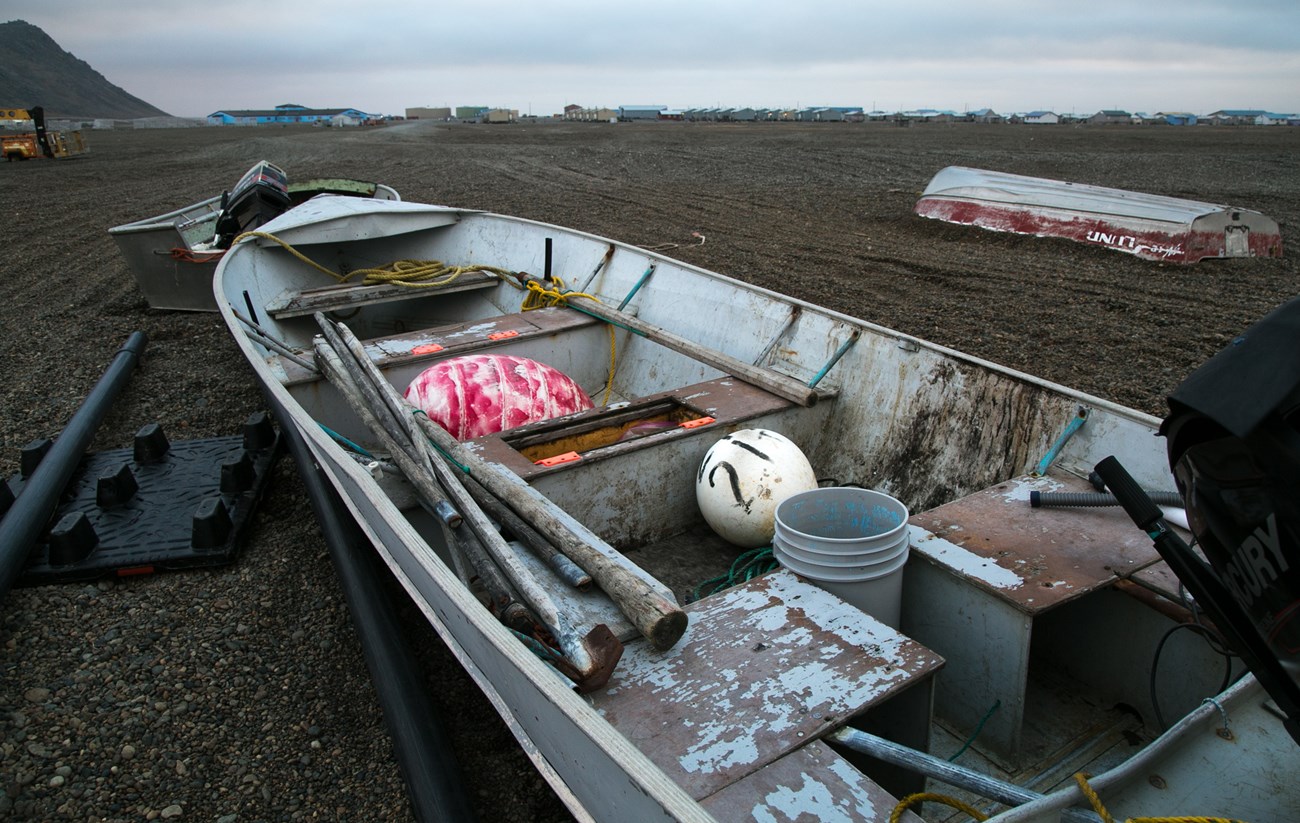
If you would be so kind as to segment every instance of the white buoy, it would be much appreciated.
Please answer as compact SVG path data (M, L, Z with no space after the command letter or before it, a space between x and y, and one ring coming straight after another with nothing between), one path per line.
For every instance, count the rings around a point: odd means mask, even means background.
M810 463L798 446L779 432L762 429L747 429L725 436L710 448L701 464L696 481L696 499L704 519L714 531L730 543L747 548L769 545L773 539L776 506L792 495L817 488L817 480Z

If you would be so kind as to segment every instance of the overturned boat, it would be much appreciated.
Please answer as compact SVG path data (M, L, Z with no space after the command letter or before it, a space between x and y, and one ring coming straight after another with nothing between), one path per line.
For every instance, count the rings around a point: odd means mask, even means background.
M554 791L580 820L885 820L902 803L928 821L950 820L958 803L1003 820L1096 820L1085 787L1114 815L1216 815L1260 822L1289 820L1300 806L1298 705L1275 675L1296 633L1284 606L1269 606L1271 660L1258 678L1222 647L1223 621L1204 612L1214 587L1186 592L1161 549L1162 509L1142 529L1118 506L1095 505L1089 475L1118 454L1121 476L1140 491L1176 489L1156 418L907 335L619 242L531 220L432 205L320 196L236 239L216 269L215 296L224 320L286 424L298 431L391 572L494 705ZM743 529L773 496L768 557ZM1257 594L1287 576L1277 566L1245 584ZM782 489L802 474L803 459L815 474L812 488ZM852 532L879 514L881 528Z
M342 178L313 178L292 182L283 170L264 160L251 167L231 190L177 210L108 229L150 306L159 309L216 312L211 283L218 262L233 235L228 227L223 241L218 226L224 221L236 229L252 228L257 220L264 221L321 193L400 201L399 193L385 184Z
M1067 239L1103 247L1162 262L1194 263L1205 258L1246 257L1281 257L1282 247L1278 223L1257 211L1156 195L951 165L935 174L913 210L920 216L997 231Z

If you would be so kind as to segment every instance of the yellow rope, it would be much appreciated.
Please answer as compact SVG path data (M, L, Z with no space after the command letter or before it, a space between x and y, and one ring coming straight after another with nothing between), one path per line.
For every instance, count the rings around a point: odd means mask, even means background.
M518 285L511 271L486 265L454 266L435 260L399 260L381 267L360 269L341 275L315 262L281 239L267 232L249 231L236 236L231 246L253 237L266 239L279 245L297 259L341 282L345 282L360 275L362 285L392 284L412 288L436 287L449 284L461 275L470 272L484 272L496 275L503 281L528 290L521 307L522 311L566 305L569 297L584 297L600 302L594 295L578 292L562 292L563 282L558 278L552 278L553 287L547 288L530 279L525 286ZM602 405L607 405L611 395L616 363L616 337L613 325L607 325L610 341L610 366Z
M583 297L599 302L599 298L583 292L563 291L563 281L558 277L551 277L552 286L548 288L531 279L523 287L527 292L521 304L521 312L556 306L567 306L568 297ZM612 392L612 387L616 365L616 338L614 326L607 323L610 343L610 365L602 405L607 405Z
M963 812L977 821L984 821L989 818L980 811L960 800L952 797L936 793L924 792L906 796L896 805L889 818L889 823L898 823L904 812L912 806L924 802L936 802L944 804Z
M1194 816L1179 816L1177 817L1150 817L1128 818L1125 823L1243 823L1231 818ZM1086 773L1075 773L1074 778L1080 789L1104 823L1115 823L1114 819L1105 808L1096 792L1088 782Z
M960 800L946 795L925 792L908 795L896 805L889 818L889 823L898 823L904 812L914 805L924 802L935 802L944 804L963 812L976 821L986 821L988 816ZM1177 817L1150 817L1128 818L1125 823L1244 823L1236 819L1216 817L1186 816ZM1074 779L1094 810L1104 823L1115 823L1114 819L1105 808L1096 792L1088 782L1087 775L1081 772L1074 775Z
M500 268L483 265L457 266L449 265L437 260L399 260L381 267L360 269L341 275L315 262L281 239L267 232L251 231L240 234L232 243L232 247L246 239L255 237L268 240L279 245L297 259L340 282L346 282L359 276L358 282L364 285L376 285L389 284L412 288L427 288L447 285L463 274L473 272L484 272L493 274L509 282L510 272Z

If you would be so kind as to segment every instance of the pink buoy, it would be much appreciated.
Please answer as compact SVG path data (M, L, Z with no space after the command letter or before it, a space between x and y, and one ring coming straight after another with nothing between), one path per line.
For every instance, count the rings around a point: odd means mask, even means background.
M461 441L592 408L593 403L584 391L569 377L553 367L525 358L508 355L483 354L457 357L438 362L419 374L406 389L406 398L457 439Z

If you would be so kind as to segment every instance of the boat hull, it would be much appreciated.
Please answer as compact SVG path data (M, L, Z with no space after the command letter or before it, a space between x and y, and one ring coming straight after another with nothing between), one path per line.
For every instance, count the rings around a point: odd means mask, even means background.
M566 308L520 312L521 292L503 280L456 292L335 304L393 387L404 387L435 359L483 349L535 359L569 374L598 403L596 409L471 440L466 448L554 505L554 514L580 533L631 553L699 525L695 473L708 449L725 434L751 427L776 429L801 446L820 475L867 483L905 501L916 514L908 572L920 586L905 587L904 630L946 658L940 643L954 646L951 668L930 692L938 655L860 613L844 624L870 648L909 648L923 664L918 685L876 716L927 717L932 703L969 730L1008 689L1024 689L1034 612L1108 595L1117 574L1096 557L1099 547L1132 532L1134 546L1146 538L1128 523L1093 519L1044 531L1043 521L1025 522L1026 560L975 555L949 526L925 536L925 512L981 493L1000 515L1031 517L1012 493L1050 451L1053 476L1084 477L1100 459L1116 453L1143 487L1166 488L1172 482L1154 417L624 243L519 218L414 204L352 203L336 208L319 198L312 209L288 213L264 228L316 261L437 260L495 265L512 272L557 272L575 289L630 308L637 326L694 341L687 353L616 325L612 354L608 327ZM782 657L747 669L765 685L754 686L698 645L707 632L693 622L677 647L657 653L622 631L626 656L607 688L585 697L525 647L461 584L435 522L345 447L344 440L370 445L369 433L326 382L279 352L279 347L309 356L318 325L284 297L333 286L273 242L253 238L233 247L217 268L217 307L259 380L284 409L389 569L501 715L535 765L577 817L586 820L749 819L761 799L746 792L749 777L770 767L759 743L817 740L843 722L864 722L860 709L835 702L847 693L902 670L902 658L851 681L852 689L824 689L825 670L853 656L822 645L824 656L797 670L787 628L805 631L812 621L768 620L762 633L728 635L724 651L743 657L780 648ZM585 448L579 460L545 466L523 452L535 445L597 431L601 423L642 407L691 410L703 424ZM720 353L817 390L806 406L722 372L710 353ZM1023 699L1006 699L1007 708L987 722L987 736L1008 761L1018 758ZM1137 780L1115 811L1162 809L1158 789ZM1192 787L1186 807L1212 813L1228 810ZM775 595L763 589L740 611L758 615ZM1120 551L1121 565L1150 563L1149 549ZM1006 632L996 634L982 603L995 600ZM620 692L665 701L642 708L620 703ZM1101 621L1116 611L1102 601L1095 610L1067 610ZM1067 443L1060 436L1086 408L1087 424ZM1212 736L1177 747L1181 754L1222 741ZM1095 567L1095 578L1076 587L1077 566ZM779 702L793 693L805 711L784 712ZM1113 648L1095 655L1096 671L1108 671ZM687 739L685 752L661 749L666 738ZM747 708L763 718L726 726ZM1045 562L1061 543L1079 552ZM912 735L915 746L928 746L929 730ZM802 589L803 602L815 602L821 590ZM1063 657L1094 660L1067 645ZM885 820L884 809L851 819ZM1000 682L988 676L996 667L1009 670ZM1189 693L1205 673L1191 670Z
M212 288L213 277L223 252L205 250L205 246L214 240L222 198L218 195L176 210L111 228L109 232L141 291L151 308L180 311L217 312L217 307ZM389 200L400 200L398 193L389 186L371 184L372 197ZM337 185L320 191L339 190Z
M949 167L935 175L914 208L916 215L996 231L1065 239L1127 253L1153 261L1191 264L1206 258L1245 257L1280 257L1283 251L1278 223L1251 210L1105 188L959 167Z

